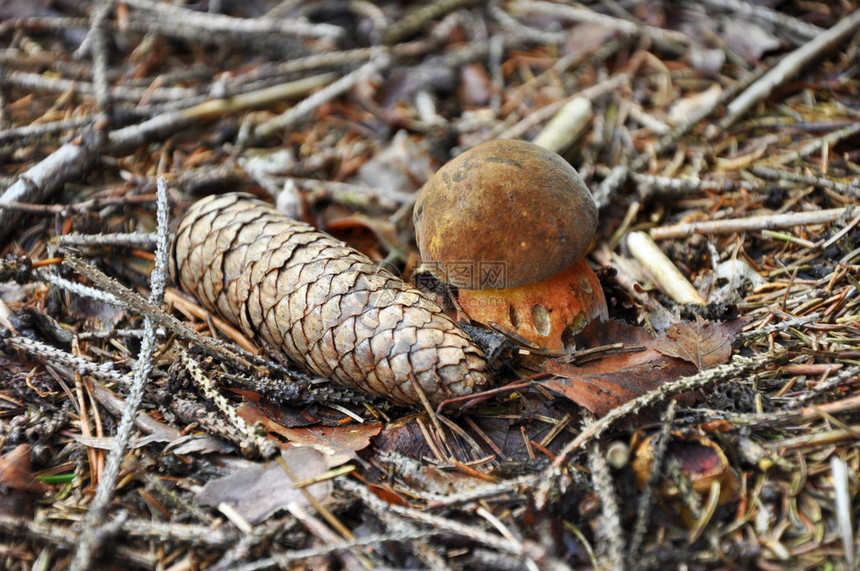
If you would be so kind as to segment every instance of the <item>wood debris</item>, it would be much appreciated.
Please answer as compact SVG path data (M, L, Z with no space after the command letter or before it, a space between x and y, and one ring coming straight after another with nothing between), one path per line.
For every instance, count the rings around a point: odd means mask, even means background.
M11 569L177 568L505 568L856 568L860 458L860 121L859 2L549 1L171 2L160 0L92 2L0 2L0 499L0 567ZM281 355L264 348L287 343L241 303L225 312L208 286L187 287L197 300L167 283L167 245L181 217L201 198L244 191L371 256L366 272L393 277L454 317L459 293L440 284L418 256L411 216L417 192L443 163L484 141L503 138L542 142L578 169L599 211L598 233L583 262L595 269L612 318L590 342L564 354L548 352L506 326L462 325L488 357L487 389L460 395L407 390L392 402L355 390L373 367L364 363L360 383L333 384L334 370L305 344ZM232 241L207 254L216 265Z

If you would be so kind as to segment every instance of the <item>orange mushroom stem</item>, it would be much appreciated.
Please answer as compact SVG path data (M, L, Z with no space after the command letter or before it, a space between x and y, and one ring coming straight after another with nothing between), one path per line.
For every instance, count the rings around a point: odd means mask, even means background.
M544 281L512 288L479 290L459 290L458 303L462 312L471 320L486 324L498 324L549 352L564 352L573 349L573 337L594 319L606 320L608 316L607 306L600 282L594 272L583 258L564 271Z

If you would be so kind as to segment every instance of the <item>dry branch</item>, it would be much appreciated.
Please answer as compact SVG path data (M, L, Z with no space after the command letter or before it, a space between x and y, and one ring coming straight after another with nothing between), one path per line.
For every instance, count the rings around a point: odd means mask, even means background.
M781 58L778 64L770 70L729 104L727 108L727 115L721 120L720 125L722 129L726 129L753 106L773 93L774 88L793 78L805 67L815 60L835 49L860 27L860 10L855 10L828 30L812 38L809 42L790 54Z
M220 115L263 106L305 93L333 79L332 74L323 74L263 89L224 100L208 101L187 109L165 113L142 123L110 132L103 149L90 137L80 137L74 141L66 144L34 166L18 176L16 181L0 196L0 240L4 239L14 228L20 218L19 213L2 208L4 204L25 202L36 203L43 202L68 182L81 178L96 165L99 152L117 155L128 154L149 141L163 139L187 127L197 121L216 117Z
M653 228L649 232L653 240L660 240L684 237L694 234L727 234L752 231L831 223L837 220L851 210L846 208L836 208L817 211L762 215L745 218L700 222L684 223L668 226Z
M845 567L856 561L855 488L860 297L857 42L859 0L751 3L733 0L676 3L596 0L574 6L562 2L445 0L440 2L309 1L176 3L168 0L98 1L0 3L0 183L11 190L0 199L0 327L0 487L4 510L19 509L22 517L0 516L3 541L0 567L67 566L77 549L77 565L233 569L284 567L533 569L602 567ZM676 309L716 321L738 314L749 323L734 338L731 364L676 380L593 421L531 374L553 358L608 366L634 353L624 339L601 339L565 358L524 349L495 330L469 329L486 349L498 389L469 397L469 406L452 414L410 415L405 409L329 381L327 368L307 375L259 356L264 336L249 337L173 289L162 306L144 296L154 254L154 172L168 177L177 214L200 197L236 191L289 196L294 217L331 232L416 281L437 301L447 297L417 260L409 217L415 192L439 164L484 139L533 138L562 152L590 185L602 217L592 253L613 317L661 331L678 319L636 282L624 236L672 238L662 249L714 304ZM252 526L236 509L199 505L193 492L228 466L297 442L346 451L366 446L349 464L326 472L338 490L332 505L284 511ZM743 482L738 500L716 508L715 487L698 492L678 462L678 430L718 442ZM389 324L380 305L369 312L374 331L362 331L372 357L384 356ZM356 343L332 336L314 362L357 353ZM668 487L680 489L693 526L683 527ZM327 281L304 254L308 288ZM270 154L278 157L254 172L243 156ZM248 220L248 248L268 242ZM668 261L652 244L644 265ZM630 453L622 459L600 455L611 446ZM276 286L292 289L283 263ZM56 250L80 249L59 266ZM642 473L642 454L653 454L650 474ZM366 262L368 279L378 279L377 263ZM311 330L324 321L316 315L301 324ZM218 293L215 279L197 297ZM236 252L222 240L216 251Z

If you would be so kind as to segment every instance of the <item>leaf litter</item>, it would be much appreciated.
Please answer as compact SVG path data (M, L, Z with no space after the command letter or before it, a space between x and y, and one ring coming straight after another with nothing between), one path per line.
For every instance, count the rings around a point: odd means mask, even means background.
M0 233L3 237L0 300L0 444L3 568L235 568L397 567L402 568L852 568L856 563L860 343L857 116L857 3L625 2L475 2L255 3L196 6L137 0L120 4L16 3L4 5L0 33ZM415 191L447 160L482 141L507 137L534 140L574 98L588 100L590 112L578 137L554 136L560 154L579 170L600 207L600 228L586 261L597 267L612 319L584 332L569 354L546 351L500 327L469 329L490 356L494 389L465 397L465 409L401 407L331 383L272 353L177 290L169 290L165 307L147 303L157 235L168 231L154 216L158 177L166 183L174 221L201 196L247 191L368 253L381 266L424 288L454 316L457 292L425 280L409 220ZM707 305L682 305L656 276L656 259L630 255L627 236L646 233ZM319 478L310 497L292 484ZM117 433L127 411L132 434Z

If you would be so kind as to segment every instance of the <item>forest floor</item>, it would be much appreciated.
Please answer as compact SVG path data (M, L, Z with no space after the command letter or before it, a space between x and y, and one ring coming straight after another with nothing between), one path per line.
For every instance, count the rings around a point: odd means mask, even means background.
M575 3L530 0L407 2L372 0L210 2L14 0L0 3L0 530L0 565L5 569L582 569L851 569L857 567L860 506L860 35L857 1L611 0ZM598 204L599 226L586 258L600 280L611 320L585 329L560 352L547 351L512 332L517 324L465 325L488 354L497 390L458 407L401 406L315 377L209 311L164 277L171 234L189 205L206 195L249 192L351 245L413 284L427 283L411 220L416 194L441 164L493 138L538 141L575 166ZM428 295L447 303L458 294L435 283Z

